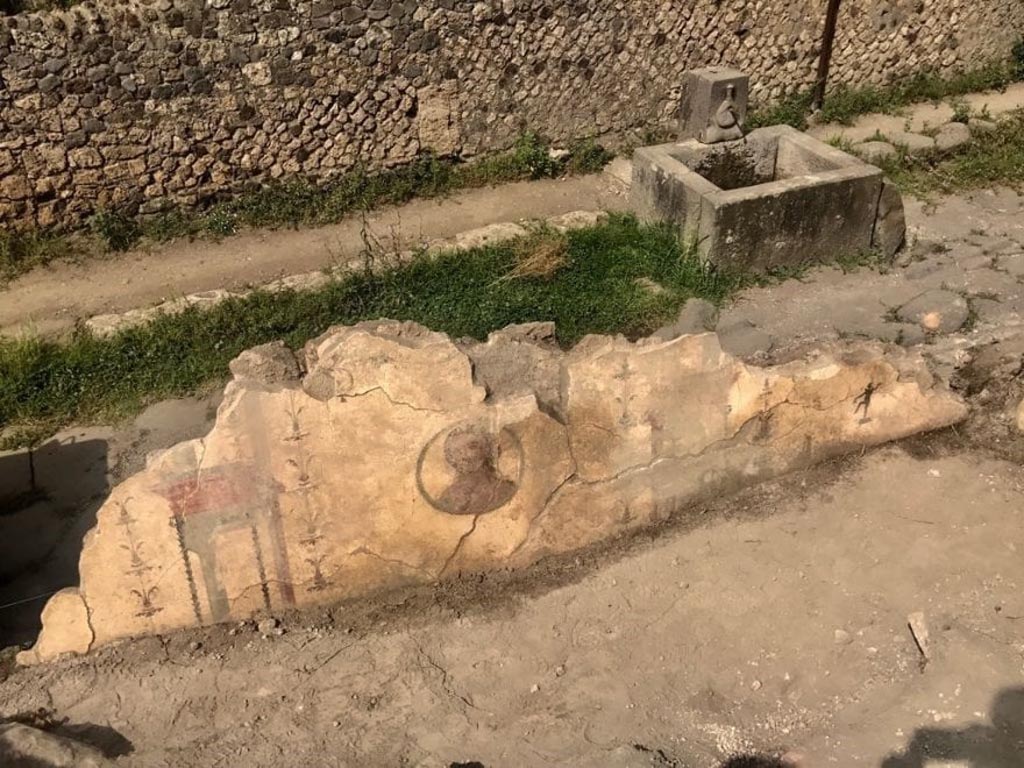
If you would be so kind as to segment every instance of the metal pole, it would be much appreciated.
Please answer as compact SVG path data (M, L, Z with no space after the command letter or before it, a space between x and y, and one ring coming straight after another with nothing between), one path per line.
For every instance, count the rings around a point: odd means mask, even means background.
M823 106L825 91L828 79L836 31L841 0L828 0L826 19L821 48L816 80L813 93L812 108L817 111Z

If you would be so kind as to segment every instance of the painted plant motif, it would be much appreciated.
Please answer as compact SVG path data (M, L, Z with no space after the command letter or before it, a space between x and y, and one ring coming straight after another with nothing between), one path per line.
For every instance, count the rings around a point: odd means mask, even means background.
M306 561L314 570L312 583L306 590L310 592L317 592L322 591L332 585L325 577L322 570L323 563L326 558L325 554L318 554L314 556L307 558Z
M134 530L135 519L128 510L128 504L131 500L131 496L122 501L116 502L118 509L117 523L122 529L125 541L120 547L130 554L130 565L124 575L134 577L138 587L130 589L129 593L139 601L139 609L134 615L148 618L163 610L153 601L159 592L155 585L150 584L147 574L153 569L143 556L144 546L143 542L137 539Z
M296 442L301 440L309 434L301 429L300 418L301 414L304 409L300 406L297 407L294 396L289 403L288 413L290 424L290 434L284 439L287 441Z
M146 617L151 617L163 609L154 605L153 598L158 594L159 590L155 585L141 590L132 588L129 592L140 600L140 610L136 612L135 616Z
M303 444L307 433L302 430L299 420L302 408L295 406L294 396L290 404L291 433L288 439L294 444L294 457L285 461L295 471L297 476L293 487L285 489L285 494L299 497L294 510L306 529L298 541L307 552L303 559L313 570L311 582L305 589L309 592L320 592L333 584L325 575L323 565L327 557L319 548L324 537L322 526L324 516L323 512L313 499L313 493L320 486L313 476L316 457L309 454Z

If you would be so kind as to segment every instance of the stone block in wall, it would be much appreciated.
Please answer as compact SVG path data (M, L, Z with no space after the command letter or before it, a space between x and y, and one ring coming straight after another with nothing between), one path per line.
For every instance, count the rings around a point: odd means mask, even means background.
M22 153L22 161L28 174L36 178L52 173L58 173L67 169L68 161L67 153L64 147L52 144L44 144Z
M0 149L0 177L2 177L13 173L18 165L14 153L6 149Z
M417 109L416 122L419 144L423 150L430 150L439 155L455 155L461 147L462 140L459 119L460 110L458 96L453 86L431 86L417 91Z
M101 167L104 163L103 157L98 150L92 147L80 147L69 152L68 156L71 166L78 169L92 169Z
M32 188L28 179L25 175L18 173L12 173L0 179L0 199L12 200L13 201L25 200L32 197Z

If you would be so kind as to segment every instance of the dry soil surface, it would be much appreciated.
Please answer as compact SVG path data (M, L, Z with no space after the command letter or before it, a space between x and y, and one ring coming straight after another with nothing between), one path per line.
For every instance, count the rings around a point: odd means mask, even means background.
M396 252L491 224L550 217L578 210L622 210L627 202L625 187L612 174L606 173L564 179L523 182L469 191L438 200L421 200L371 213L364 219L355 215L338 224L321 228L293 230L256 230L216 242L182 240L144 250L76 263L59 263L33 271L0 288L0 333L16 333L28 330L47 334L72 327L77 319L154 305L186 295L215 289L238 289L265 284L281 277L305 273L357 260L366 247L365 229L377 247Z
M460 579L431 590L396 593L320 614L284 618L281 634L263 635L251 625L217 628L111 647L85 658L17 671L0 685L3 714L46 707L127 766L454 766L668 766L704 768L737 751L800 751L807 766L1019 766L1024 749L1024 472L1019 466L975 453L948 452L922 440L809 471L681 515L661 533L566 561L545 563L516 578ZM929 638L912 636L907 616L921 612ZM930 744L945 747L932 763L923 757Z
M801 752L807 765L906 768L1021 768L1024 754L1024 442L1012 429L1012 410L1021 397L1024 334L989 356L1003 383L975 371L957 375L976 403L994 406L958 433L920 440L823 467L682 514L666 529L516 575L459 578L432 589L387 594L322 613L282 617L283 634L260 634L253 625L222 627L125 644L82 658L13 673L0 683L0 717L46 706L81 738L101 745L125 766L451 766L456 765L706 768L734 751ZM1024 328L1024 198L1004 189L909 206L908 216L918 244L887 272L819 270L798 281L748 291L723 313L720 329L747 323L759 334L753 354L774 354L809 340L847 336L896 337L892 314L905 302L930 292L970 298L973 326L956 339L927 338L927 349L952 372L947 341L970 346L982 334ZM74 582L79 544L110 484L138 469L146 453L207 431L215 398L159 403L129 425L70 430L38 452L36 470L46 495L0 514L0 640L30 642L42 602L31 598ZM230 240L202 267L187 249L128 259L138 270L124 286L124 261L40 271L0 296L0 327L29 318L61 328L71 317L166 298L167 284L181 292L253 282L317 267L330 249L322 231ZM516 209L462 217L459 200L424 204L435 237L502 220L623 204L622 188L606 176L533 187L559 199ZM26 486L27 456L0 455L0 497ZM907 617L921 612L929 637L911 635ZM289 238L309 238L309 250L292 251ZM11 305L16 296L35 296L31 305Z

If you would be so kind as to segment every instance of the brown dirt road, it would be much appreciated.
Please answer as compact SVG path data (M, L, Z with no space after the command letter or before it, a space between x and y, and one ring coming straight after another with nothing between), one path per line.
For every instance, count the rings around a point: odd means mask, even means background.
M544 218L579 210L621 210L627 202L625 187L612 176L604 173L564 179L523 182L467 191L439 200L416 200L402 206L382 209L363 218L354 216L338 224L314 229L253 231L219 241L177 241L154 248L77 263L59 263L27 273L0 290L0 333L16 333L25 330L47 333L68 329L79 319L158 304L188 294L217 289L238 289L265 284L281 277L310 272L356 259L364 248L363 224L388 251L397 251L494 223Z
M285 618L283 635L262 637L252 625L216 628L109 648L86 658L16 672L0 685L3 714L46 706L121 756L118 766L219 766L448 766L475 761L487 767L566 766L706 768L732 752L787 749L802 752L813 766L931 766L939 763L892 761L929 728L971 759L942 765L1010 768L1024 751L1024 718L1008 733L991 729L990 708L1020 706L1024 674L1024 471L1021 466L974 453L942 450L934 440L920 440L794 476L684 514L658 537L647 536L567 561L550 562L519 576L456 580L432 590L402 592L318 614ZM907 615L924 612L931 636L927 662L907 629Z

